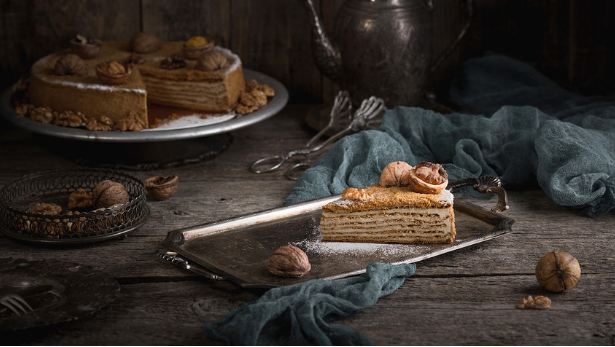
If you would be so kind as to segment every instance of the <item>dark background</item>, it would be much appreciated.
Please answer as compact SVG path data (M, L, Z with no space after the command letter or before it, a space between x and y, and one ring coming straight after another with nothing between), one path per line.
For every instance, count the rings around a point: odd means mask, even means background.
M161 39L185 39L192 35L203 34L238 53L247 67L259 70L278 78L289 88L293 102L329 102L336 91L334 85L320 74L312 60L309 24L302 0L180 0L176 1L144 0L0 0L0 87L6 87L16 80L39 57L66 46L67 41L77 33L109 40L128 40L135 33L141 30L158 35ZM615 1L603 0L476 0L476 13L473 26L466 40L435 78L444 80L464 58L491 51L507 54L531 63L563 85L586 94L608 93L612 88L615 69L610 62L615 60ZM464 8L459 0L435 0L433 40L434 55L446 47L457 34L464 20ZM344 0L316 0L326 26L330 30L338 7Z

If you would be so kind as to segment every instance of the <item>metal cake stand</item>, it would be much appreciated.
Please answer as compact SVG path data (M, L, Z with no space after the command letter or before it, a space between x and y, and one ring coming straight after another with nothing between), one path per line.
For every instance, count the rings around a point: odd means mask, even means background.
M268 84L276 91L276 95L269 102L266 106L254 112L230 120L208 125L180 129L134 132L110 131L90 131L82 129L63 127L50 124L44 124L16 114L11 105L10 100L13 88L4 91L1 98L0 111L4 118L18 126L35 133L60 138L85 141L116 143L131 143L150 142L171 141L203 137L225 133L249 126L269 118L281 111L288 101L288 92L284 85L275 79L262 73L247 69L243 69L246 80L254 79L261 83Z
M85 129L71 128L37 122L16 114L11 104L11 98L14 88L6 89L0 97L0 114L11 123L36 134L35 139L46 148L87 166L105 167L105 168L146 170L181 165L209 159L224 151L232 142L231 132L263 121L279 113L288 102L288 92L284 85L275 79L262 73L248 69L243 69L246 80L252 79L270 86L277 92L266 106L254 112L216 123L206 125L172 129L158 129L154 131L127 132L117 131L90 131Z

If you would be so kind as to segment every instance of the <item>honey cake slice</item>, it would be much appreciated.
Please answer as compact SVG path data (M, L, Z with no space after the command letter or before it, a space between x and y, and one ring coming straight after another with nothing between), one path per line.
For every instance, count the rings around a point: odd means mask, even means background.
M320 222L320 231L324 241L337 241L383 243L451 243L455 240L456 232L453 207L453 196L450 191L446 190L438 194L426 194L414 192L405 187L388 187L372 186L364 189L349 188L342 195L342 199L328 204L324 206Z

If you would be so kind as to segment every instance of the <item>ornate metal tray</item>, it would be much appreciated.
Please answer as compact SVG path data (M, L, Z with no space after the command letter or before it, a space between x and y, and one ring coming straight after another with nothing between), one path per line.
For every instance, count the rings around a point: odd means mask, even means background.
M161 258L180 267L214 280L227 280L246 288L266 288L297 283L317 278L334 279L363 273L369 263L379 261L394 263L413 263L489 240L510 232L513 220L499 213L484 208L463 199L456 199L454 204L457 230L457 238L454 244L440 245L415 245L320 242L318 227L322 206L338 199L339 195L270 210L219 222L169 232L159 252ZM268 258L276 248L289 243L297 245L305 250L312 265L312 270L303 277L296 279L281 278L267 273L265 264ZM498 210L507 208L505 191L501 188L481 184L476 178L451 184L454 188L472 184L477 191L499 194Z
M58 323L76 320L92 315L115 300L120 290L118 282L111 277L88 266L54 260L40 261L30 261L22 259L0 258L0 299L12 295L19 295L33 310L27 313L22 313L18 316L5 306L0 305L0 331L12 331L45 326Z
M169 141L202 137L225 133L255 124L271 117L278 113L288 103L288 92L282 83L262 73L244 68L244 75L246 79L254 79L261 83L269 84L276 91L276 95L269 102L266 106L252 113L208 125L198 126L191 126L183 128L150 131L130 132L111 131L99 132L40 123L17 115L12 108L10 101L14 88L10 88L2 93L0 103L0 113L9 121L18 126L38 134L67 139L102 142L131 143Z

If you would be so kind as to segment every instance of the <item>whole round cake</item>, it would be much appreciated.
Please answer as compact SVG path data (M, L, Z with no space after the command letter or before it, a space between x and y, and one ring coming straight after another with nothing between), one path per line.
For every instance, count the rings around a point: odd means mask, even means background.
M71 48L43 57L32 66L27 93L28 100L15 106L17 113L28 116L36 121L71 127L82 127L92 130L142 130L156 125L148 115L148 106L156 105L168 108L168 117L173 117L171 110L190 110L203 114L213 114L235 112L239 114L249 113L265 105L274 92L269 86L259 84L255 81L245 82L240 58L229 50L215 45L204 37L196 36L186 41L164 42L149 34L139 33L129 42L104 42L79 36L70 41Z

